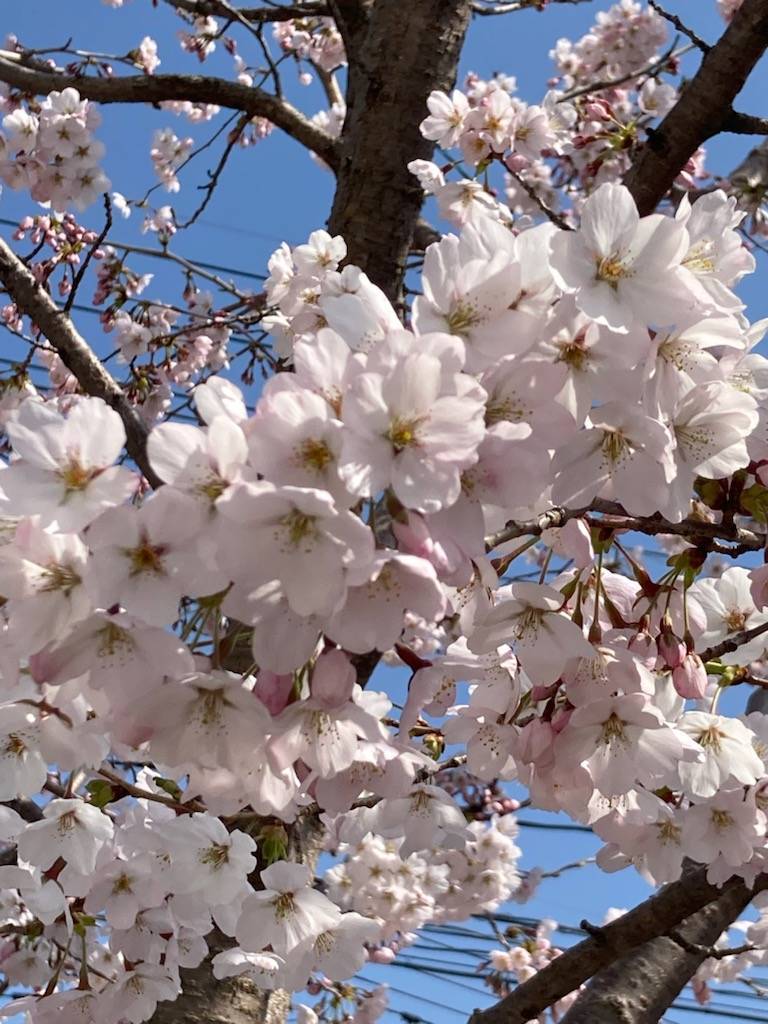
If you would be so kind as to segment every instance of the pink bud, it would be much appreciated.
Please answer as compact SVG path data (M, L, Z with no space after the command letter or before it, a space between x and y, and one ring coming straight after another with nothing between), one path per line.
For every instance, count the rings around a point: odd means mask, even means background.
M670 669L676 669L682 662L686 655L686 648L682 641L671 631L669 632L662 632L657 638L656 642L658 653L664 664L664 666Z
M385 947L381 947L369 952L369 960L375 963L387 965L392 963L396 957L396 953L391 948Z
M519 172L526 169L529 165L529 160L519 154L511 153L503 159L506 166L511 172Z
M750 582L751 580L750 594L753 602L758 609L762 609L768 606L768 564L764 565L754 569L750 572Z
M704 697L707 689L708 682L706 670L700 657L695 652L688 652L680 664L672 671L672 682L677 693L683 698L698 699Z
M293 675L281 675L265 670L260 670L253 692L272 715L277 715L287 706L293 687Z
M310 686L311 696L314 704L328 710L340 707L351 698L356 679L355 670L348 658L339 648L324 652L318 658L311 677Z
M553 761L554 730L551 724L540 719L535 718L521 728L515 744L517 757L524 763L534 763L542 768Z

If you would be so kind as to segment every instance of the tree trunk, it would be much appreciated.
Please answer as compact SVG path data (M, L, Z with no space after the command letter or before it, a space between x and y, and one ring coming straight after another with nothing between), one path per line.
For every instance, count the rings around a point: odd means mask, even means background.
M366 31L357 24L354 37L359 45L348 53L347 115L342 139L337 175L338 183L329 224L330 233L342 235L347 243L349 262L360 267L395 302L399 296L408 255L423 199L422 189L406 166L414 159L431 159L435 145L422 137L418 126L427 114L426 100L433 90L453 87L459 56L470 17L470 0L410 0L405 6L401 0L377 0L370 10Z

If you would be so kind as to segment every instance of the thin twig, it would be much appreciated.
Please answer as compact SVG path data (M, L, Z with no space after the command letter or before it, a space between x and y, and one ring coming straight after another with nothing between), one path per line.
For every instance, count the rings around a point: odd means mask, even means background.
M69 295L63 308L64 314L69 314L76 297L77 292L88 266L96 251L100 248L112 226L112 207L109 193L104 193L103 198L105 210L105 223L99 235L89 250L79 268L73 280Z
M688 941L678 930L674 929L668 932L668 936L686 952L696 956L703 956L708 959L721 960L731 956L735 956L757 951L757 947L751 944L746 944L736 947L722 949L712 946L704 946Z
M712 46L702 39L679 18L676 14L667 11L655 0L648 0L649 6L654 10L662 17L673 25L679 32L685 36L700 50L705 54L711 50Z
M538 208L550 221L563 230L572 231L572 227L562 215L550 208L538 194L532 185L519 175L518 173L507 168L508 174L516 181Z
M198 187L206 192L202 201L188 220L178 225L180 230L185 229L195 223L205 210L209 203L223 171L230 156L251 119L249 115L242 115L231 132L226 146L214 170L208 172L209 180L204 186Z

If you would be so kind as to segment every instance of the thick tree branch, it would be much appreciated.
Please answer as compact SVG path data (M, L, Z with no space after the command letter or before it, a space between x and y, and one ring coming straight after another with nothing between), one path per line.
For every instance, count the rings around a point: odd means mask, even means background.
M69 316L60 309L45 289L39 285L30 271L4 240L0 238L0 281L19 310L30 318L57 352L66 366L73 374L86 394L101 398L120 415L126 431L128 452L153 488L162 483L152 470L146 455L147 428L121 389L77 330Z
M247 7L238 8L238 14L245 20L255 23L263 23L284 21L299 18L323 16L329 13L328 5L323 2L308 2L281 6ZM164 0L169 5L196 17L222 14L221 5L214 0Z
M720 889L706 881L706 867L693 870L678 881L669 885L626 914L600 929L595 929L595 934L568 949L559 957L490 1008L474 1012L469 1024L526 1024L600 971L643 944L666 934L688 918L707 907L706 919L720 918L709 906L723 904L725 915L733 913L726 923L732 920L756 893L768 888L768 875L760 875L753 889L748 888L740 878L732 878ZM658 1021L659 1017L616 1016L600 1018L600 1024L636 1024L640 1019L644 1022ZM689 941L710 945L725 927L719 924L716 934L685 934ZM597 1017L578 1017L579 1024L597 1024ZM667 941L683 957L694 958L671 940ZM696 970L696 964L685 980ZM574 1024L569 1015L567 1024Z
M651 213L670 188L687 161L704 142L724 129L732 109L733 102L768 45L768 0L744 0L722 37L705 55L696 74L683 90L676 104L646 142L624 180L635 199L641 216Z
M728 116L725 122L722 131L730 133L741 134L768 135L768 118L760 117L735 111L732 111Z
M674 936L668 933L645 943L599 972L569 1010L560 1024L657 1024L699 967L711 954L712 945L747 906L753 893L742 885L736 885L690 917L677 929L670 929Z
M470 0L411 0L404 18L402 0L379 0L372 6L362 29L361 11L369 8L359 0L333 0L334 13L354 45L348 51L347 116L341 143L337 190L329 223L330 233L343 235L347 243L349 262L360 266L391 299L397 298L424 194L406 165L414 159L430 159L435 145L422 137L419 126L427 112L427 98L434 89L448 89L454 84L459 54L470 18Z
M20 62L18 54L0 50L0 81L29 95L41 95L69 87L77 89L81 97L103 103L138 103L157 104L161 102L179 100L213 104L266 118L293 138L317 154L334 170L338 164L338 143L290 104L258 88L220 78L197 75L143 75L103 78L68 75L60 71L46 70Z
M490 550L509 540L525 536L538 536L547 529L564 526L570 519L583 517L591 513L600 513L603 518L591 520L591 525L644 533L650 535L667 535L682 536L693 543L720 539L735 542L745 550L762 550L765 546L766 536L728 524L709 523L691 518L675 523L656 515L649 517L636 517L627 515L621 506L613 502L595 499L590 506L579 509L567 509L556 507L543 513L533 520L507 523L505 527L486 538L486 550Z

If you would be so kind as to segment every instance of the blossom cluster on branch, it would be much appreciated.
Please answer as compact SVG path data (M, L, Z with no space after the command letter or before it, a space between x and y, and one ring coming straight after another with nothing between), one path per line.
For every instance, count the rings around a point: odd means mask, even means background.
M579 43L555 46L561 89L534 106L515 99L513 79L469 77L465 91L431 93L423 137L463 156L446 167L418 159L409 168L455 229L427 245L405 314L347 254L345 238L322 230L273 252L261 297L206 272L230 302L226 309L192 283L199 270L167 248L180 227L168 206L149 214L145 225L186 272L185 307L141 299L152 275L136 275L110 241L54 210L21 221L15 237L34 242L29 283L5 256L0 272L10 297L2 320L40 350L54 388L37 391L20 363L0 394L6 458L0 469L0 966L11 983L30 991L1 1009L0 1016L25 1011L31 1024L143 1021L182 992L183 972L210 958L214 977L347 1000L357 1024L367 1024L385 1009L382 994L350 996L343 984L368 961L390 964L425 925L459 920L533 894L541 873L520 873L512 782L525 788L532 807L564 812L602 840L597 862L607 872L633 867L654 886L680 880L686 860L704 863L710 884L756 883L768 868L768 702L734 714L722 694L741 682L767 689L768 566L714 562L765 549L768 512L768 361L758 350L767 322L749 323L737 286L757 265L743 238L739 197L715 188L644 217L621 179L643 134L678 98L657 76L673 67L658 14L622 0ZM83 204L108 187L99 170L95 107L70 88L5 116L3 179L55 207ZM54 328L35 331L35 297L73 296L92 257L102 318L132 376L120 403L96 396ZM282 21L275 33L284 51L312 64L325 81L344 60L341 35L328 17ZM498 995L549 967L560 953L543 924L527 944L493 951L489 978ZM227 377L232 335L256 323L263 329L270 373L256 396ZM697 991L768 959L768 920L762 907L747 951L701 969ZM150 155L169 192L194 143L159 131ZM181 42L202 61L220 36L216 19L205 14ZM632 537L662 534L669 558L660 575L650 570ZM373 673L379 662L405 670L408 688L400 705ZM497 160L511 176L503 204L483 176ZM176 387L195 411L195 423L166 416ZM571 199L567 215L555 211L550 186ZM311 845L334 861L316 874ZM557 1021L578 989L550 1007ZM139 421L140 453L126 443L134 429ZM678 185L691 186L695 160Z

